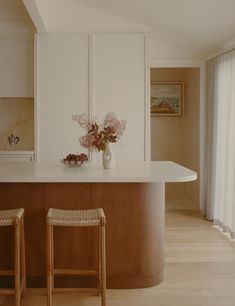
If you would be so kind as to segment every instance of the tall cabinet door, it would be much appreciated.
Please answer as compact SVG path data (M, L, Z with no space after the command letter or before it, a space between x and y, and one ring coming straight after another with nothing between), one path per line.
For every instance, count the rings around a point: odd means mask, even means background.
M146 95L145 52L145 37L143 34L127 33L117 34L119 33L112 33L110 34L96 34L93 38L93 50L92 54L93 72L93 111L97 116L101 118L108 112L113 112L119 117L127 120L127 127L123 137L120 142L113 145L114 151L119 161L143 161L145 157L145 119Z
M36 74L37 134L37 160L57 162L63 157L70 152L78 152L85 150L80 147L78 137L84 133L74 120L72 122L72 114L88 112L89 80L89 37L85 35L59 35L39 34L37 38L37 44L36 55L37 61L36 65L37 69Z
M76 34L72 35L67 34L59 35L39 34L37 42L37 72L36 76L37 118L37 160L46 161L57 161L69 152L80 152L85 150L80 147L78 139L85 131L71 120L73 114L86 112L101 121L108 112L114 112L118 118L127 120L127 128L121 140L113 146L118 161L141 161L145 159L146 111L146 63L145 36L141 34L125 34L111 33L109 34L94 34L90 36ZM93 155L100 157L100 153Z

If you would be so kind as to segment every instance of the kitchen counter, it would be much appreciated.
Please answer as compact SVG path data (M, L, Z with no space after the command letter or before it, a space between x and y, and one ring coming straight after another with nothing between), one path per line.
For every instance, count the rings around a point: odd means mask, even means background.
M157 162L119 163L115 169L107 170L89 163L79 168L71 168L58 164L19 162L0 162L0 209L9 209L23 207L25 212L26 257L27 275L27 287L46 287L46 273L45 240L46 216L49 208L70 209L89 209L103 207L106 216L107 268L107 288L142 288L157 285L163 281L165 252L164 248L165 212L165 182L187 182L197 179L197 173L172 162ZM56 227L54 232L55 242L55 268L97 268L97 231L93 228L64 228ZM7 230L0 235L0 245L8 245L0 255L2 265L9 266L9 259L13 253L13 245L8 242L13 240L11 231ZM56 286L93 286L95 284L84 278L80 279L63 277L56 279Z
M11 155L15 155L19 154L23 155L34 154L34 151L27 151L11 150L7 151L7 150L5 151L0 151L0 155L7 155L5 154Z
M117 182L183 182L195 180L197 178L197 174L193 171L172 162L158 161L152 162L127 162L118 164L115 169L104 169L101 167L88 163L79 168L66 166L61 164L39 163L35 162L31 163L23 162L0 162L0 182L82 182L86 183L91 182L108 182L112 183Z

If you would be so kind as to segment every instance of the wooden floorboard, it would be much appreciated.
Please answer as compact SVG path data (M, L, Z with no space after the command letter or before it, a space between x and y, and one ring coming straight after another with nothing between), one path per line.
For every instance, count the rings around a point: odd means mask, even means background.
M188 211L171 210L166 212L166 258L165 279L163 283L155 287L137 290L108 290L107 297L108 306L235 306L235 241L230 240L210 222L204 219L198 212ZM55 295L54 300L54 306L96 306L100 305L100 298L96 296ZM46 301L45 292L41 290L28 290L28 296L22 299L22 306L41 306L46 305ZM14 304L12 298L8 297L3 301L0 300L0 305L9 306Z

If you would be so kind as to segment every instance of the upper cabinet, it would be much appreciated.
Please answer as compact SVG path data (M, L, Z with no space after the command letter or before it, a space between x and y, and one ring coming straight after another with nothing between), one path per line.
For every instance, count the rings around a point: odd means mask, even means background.
M101 118L108 112L115 112L119 118L127 120L127 128L123 136L120 140L114 147L115 152L118 156L118 160L125 161L143 161L145 158L145 108L147 103L145 94L147 89L146 85L145 62L145 37L143 34L115 33L110 34L107 33L103 34L98 34L94 35L93 40L92 61L93 65L92 73L93 113Z
M34 97L34 45L33 40L9 39L0 39L0 97Z
M33 97L34 95L34 34L36 30L22 2L20 1L2 1L0 4L1 15L0 13L0 97Z
M76 122L72 120L72 114L83 113L88 113L89 109L89 37L85 35L60 35L38 34L37 39L37 47L36 56L37 60L36 73L36 87L37 115L37 159L41 161L57 161L66 155L70 152L79 152L80 150L78 139L83 132L78 126Z
M70 152L75 152L85 151L79 145L78 137L84 132L72 119L72 114L89 113L91 117L97 116L101 121L107 112L114 112L119 118L127 120L127 128L122 139L113 147L118 161L143 161L146 156L145 148L146 122L146 106L147 102L146 95L147 91L146 72L146 38L144 34L130 33L100 33L91 35L75 34L37 34L36 66L36 84L37 116L37 159L41 161L57 161Z
M34 151L34 59L34 35L36 30L21 0L5 0L0 2L0 143L1 159L31 159L31 154L28 158L27 154L20 154L19 151ZM8 138L11 134L18 135L20 140L15 147L16 152L9 154L7 152L10 148Z

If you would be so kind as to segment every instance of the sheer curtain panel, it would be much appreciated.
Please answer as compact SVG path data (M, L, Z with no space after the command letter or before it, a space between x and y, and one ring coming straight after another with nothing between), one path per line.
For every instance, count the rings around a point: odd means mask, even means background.
M214 220L215 224L219 225L224 231L230 234L232 238L235 238L235 51L234 50L210 60L206 64L207 96L206 94L207 112L206 154L205 180L206 184L204 199L204 212L210 220Z

